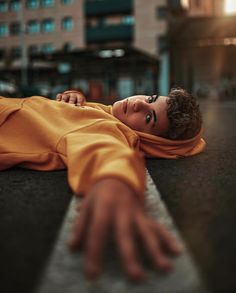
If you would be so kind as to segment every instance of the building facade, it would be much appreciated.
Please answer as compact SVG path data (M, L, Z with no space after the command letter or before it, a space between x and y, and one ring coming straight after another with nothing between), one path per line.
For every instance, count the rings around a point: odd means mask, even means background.
M173 9L181 10L181 1L151 0L147 2L143 0L16 0L0 0L0 69L4 75L10 74L16 76L18 80L23 75L28 73L27 79L28 83L50 84L55 85L55 79L67 86L76 86L88 91L97 86L102 94L109 95L111 90L120 96L131 94L138 91L146 92L148 88L152 91L160 88L164 95L169 86L169 68L169 56L162 50L166 42L169 12ZM84 52L90 52L90 60L95 54L105 62L96 61L96 65L102 67L100 71L94 68L85 69L85 79L82 73ZM117 68L110 81L103 73L107 69L100 65L108 63L109 58L111 62L109 66L116 64ZM119 64L118 60L125 58L126 54L130 55L132 50L137 59L127 63L131 66L124 71L124 66ZM97 81L97 70L106 81ZM43 57L35 60L34 55ZM49 76L45 79L45 70ZM59 62L59 52L62 58ZM135 77L135 70L139 71ZM74 58L70 57L75 54ZM53 55L57 56L56 60Z

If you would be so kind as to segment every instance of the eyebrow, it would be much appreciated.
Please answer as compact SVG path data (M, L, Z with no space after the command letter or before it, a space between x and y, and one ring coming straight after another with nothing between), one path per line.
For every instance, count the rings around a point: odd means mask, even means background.
M156 101L159 96L157 95L152 95L153 99L154 97L154 103Z
M153 117L154 121L153 125L154 127L157 120L157 116L155 111L153 109L152 113L153 111ZM156 101L159 96L157 95L153 95L152 97L154 98L154 103Z

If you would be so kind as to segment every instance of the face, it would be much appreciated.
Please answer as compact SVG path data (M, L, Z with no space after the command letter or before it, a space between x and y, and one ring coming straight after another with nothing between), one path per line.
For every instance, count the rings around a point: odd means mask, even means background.
M113 106L113 115L122 122L134 130L160 136L164 135L167 131L169 127L169 121L167 115L167 101L168 97L164 96L155 96L135 95L119 101L115 102Z

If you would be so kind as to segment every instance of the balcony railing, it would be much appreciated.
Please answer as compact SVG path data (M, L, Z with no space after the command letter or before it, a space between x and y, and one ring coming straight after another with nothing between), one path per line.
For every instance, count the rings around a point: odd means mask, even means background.
M87 43L101 42L112 41L125 41L132 40L133 38L133 27L132 25L120 24L122 25L102 26L91 28L87 28L86 33L86 39Z
M125 13L129 13L132 11L133 7L133 0L91 0L89 1L85 1L85 12L86 16L104 15L107 14Z

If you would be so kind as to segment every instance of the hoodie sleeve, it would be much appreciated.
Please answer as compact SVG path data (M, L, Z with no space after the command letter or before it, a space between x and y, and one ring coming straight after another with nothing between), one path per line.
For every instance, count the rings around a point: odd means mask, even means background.
M139 152L134 150L124 141L123 137L116 134L112 135L109 133L105 134L97 133L80 132L75 131L66 135L58 146L58 151L65 154L64 160L68 169L68 181L73 191L77 194L86 194L90 187L97 181L104 178L116 178L128 184L136 193L140 198L141 201L143 201L144 190L145 186L145 171L144 158Z

